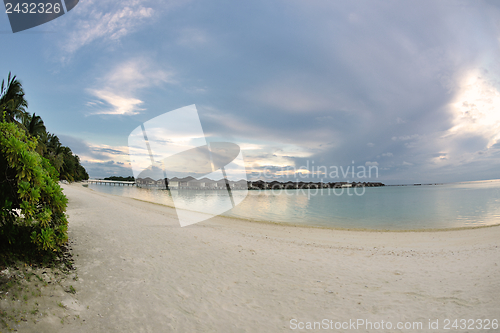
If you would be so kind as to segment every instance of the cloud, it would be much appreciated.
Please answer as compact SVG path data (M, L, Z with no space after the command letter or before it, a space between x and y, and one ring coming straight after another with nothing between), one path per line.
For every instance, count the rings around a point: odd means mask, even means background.
M165 83L173 83L172 73L158 68L154 61L152 59L145 57L138 57L124 62L118 65L106 75L105 81L107 85L115 88L119 88L131 90L136 90Z
M89 143L82 139L67 135L58 135L59 138L62 144L67 146L71 149L73 153L79 156L81 164L84 166L91 178L101 178L114 175L121 176L129 176L133 174L129 160L128 147L124 146L113 146L102 144L95 144Z
M465 74L461 80L459 89L450 107L454 117L453 122L454 126L450 129L446 135L454 137L466 135L478 135L484 137L487 141L486 149L490 148L500 140L500 92L495 85L499 83L483 74L478 68Z
M418 139L420 136L417 134L413 134L415 135L408 135L396 137L397 136L392 137L392 140L395 141L405 141Z
M136 96L140 90L153 86L159 86L165 83L174 83L172 78L173 74L169 72L157 68L153 61L147 58L135 58L118 65L102 78L98 79L97 85L102 86L100 89L86 89L89 93L99 100L89 101L86 105L96 110L91 112L91 114L128 115L137 114L145 110L140 107L144 102L138 98Z
M367 161L365 164L365 166L377 166L380 164L377 162L373 162Z
M352 2L317 1L313 3L297 1L279 3L272 11L262 2L252 2L252 10L244 11L238 3L227 4L226 11L206 3L200 3L185 10L177 21L157 13L154 1L118 1L102 0L108 11L92 12L95 1L81 2L73 27L63 35L69 42L61 57L88 50L94 53L89 61L110 56L115 60L137 51L120 47L125 44L141 47L149 57L137 58L111 66L86 91L93 97L87 103L89 112L122 115L144 114L144 119L151 114L152 105L187 105L201 101L206 107L199 108L205 133L212 139L223 137L232 142L244 143L253 148L244 151L252 171L267 166L299 167L313 160L324 165L351 165L352 160L362 164L377 160L384 179L414 179L418 182L434 177L460 179L481 162L491 175L498 160L499 135L497 84L493 78L498 72L499 44L500 30L496 18L499 12L487 2L456 5L446 2L399 2L386 7L370 1ZM173 72L150 55L159 54L166 58L178 77L182 72L183 82L175 82ZM155 36L132 34L151 22ZM88 154L102 154L104 160L118 161L110 151L99 152L95 146ZM173 101L155 87L171 84ZM141 7L155 9L151 14L135 10ZM265 19L256 19L254 12L266 13ZM196 94L193 86L202 87L205 94ZM239 15L227 16L228 10L234 10ZM124 120L132 128L133 117ZM121 13L124 19L111 19ZM134 8L135 12L125 11L125 7ZM104 15L112 24L104 24Z
M67 146L77 155L83 160L96 163L105 161L114 160L128 165L129 163L128 146L113 146L102 144L93 144L79 138L67 135L58 135L59 138L62 144Z
M135 98L124 97L115 95L114 93L106 90L93 90L89 89L88 92L104 101L112 107L109 109L103 109L99 111L94 112L93 114L101 114L124 115L133 115L138 113L144 110L137 107L144 102L140 100Z
M142 25L149 22L155 12L153 8L144 1L130 0L88 0L82 1L70 12L72 16L63 27L62 31L66 31L65 36L62 40L61 47L64 51L63 60L65 60L81 48L96 41L117 41L138 29Z
M125 177L129 176L133 176L132 169L128 164L111 160L103 162L98 161L94 161L82 160L81 163L85 168L91 178L103 178L111 176L121 176Z
M349 165L351 161L373 161L379 156L384 156L377 162L384 168L383 177L420 178L431 178L434 174L445 175L448 179L464 177L464 168L452 168L468 165L487 155L487 150L500 141L497 114L499 118L493 79L486 79L484 72L471 73L470 68L489 68L492 77L499 73L498 62L491 61L499 56L498 39L500 27L492 22L499 12L487 4L467 6L471 11L447 2L399 3L393 6L380 6L368 1L354 3L319 1L313 4L292 1L286 15L274 24L266 22L259 28L245 34L245 49L250 55L240 60L260 76L246 75L251 83L242 89L247 102L238 116L237 106L232 116L242 119L255 135L282 142L292 141L312 154L304 158L289 159L299 165L305 165L306 160L322 160L331 165ZM311 144L312 127L322 134L315 137L331 145ZM290 33L290 27L300 25L300 33ZM474 75L475 81L467 83L465 79ZM475 112L474 106L481 105L482 112ZM245 78L245 71L238 71L239 77ZM440 171L449 166L449 175ZM252 48L262 50L267 52L252 52ZM254 117L244 116L244 112L252 113ZM237 125L233 133L240 133ZM463 116L465 111L474 116Z

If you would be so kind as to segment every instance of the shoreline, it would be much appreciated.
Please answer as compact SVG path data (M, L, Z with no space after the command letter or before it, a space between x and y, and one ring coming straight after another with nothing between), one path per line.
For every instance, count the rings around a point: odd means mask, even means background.
M359 228L347 228L323 226L301 224L297 224L289 222L268 221L239 217L223 215L217 215L216 217L238 220L252 223L267 224L303 228L308 228L343 231L362 232L382 232L395 233L418 232L440 232L453 231L468 230L488 228L496 227L500 227L500 223L496 224L486 225L440 228L405 229L381 229ZM102 193L113 196L131 199L142 202L162 206L175 210L176 208L173 206L145 200L132 197L128 197L110 193L96 191L89 187L88 189L97 193Z
M465 230L480 229L496 227L500 227L500 224L473 226L458 227L446 228L434 228L412 229L380 229L358 228L348 228L334 227L299 224L295 224L286 222L279 222L259 220L252 219L246 218L222 215L218 215L218 217L230 219L243 221L251 223L269 224L288 227L320 229L355 232L374 232L397 233L405 233L410 232L414 233L419 232L439 232L456 231ZM150 203L152 203L144 200L134 198L130 198L132 199ZM176 208L166 205L164 206L174 209Z

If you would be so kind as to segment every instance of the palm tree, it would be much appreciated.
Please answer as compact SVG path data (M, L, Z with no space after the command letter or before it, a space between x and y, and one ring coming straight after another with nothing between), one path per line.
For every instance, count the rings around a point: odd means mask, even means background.
M46 129L43 121L41 117L40 116L36 116L36 112L32 116L27 113L22 118L22 124L28 134L34 137L41 137L45 132L46 134Z
M21 124L24 128L27 134L37 139L37 145L36 152L42 156L44 156L45 151L47 150L46 145L47 137L47 133L46 128L43 121L41 117L36 115L35 112L32 117L28 112L22 118L22 122Z
M27 114L26 108L28 107L28 103L24 97L25 95L22 85L16 78L16 76L11 77L11 73L9 72L7 83L6 85L3 79L0 88L0 119L9 122L17 122L16 120L20 119Z
M64 146L62 146L57 136L53 134L48 134L46 138L46 142L44 142L47 152L46 156L58 172L60 172L63 166L64 162Z

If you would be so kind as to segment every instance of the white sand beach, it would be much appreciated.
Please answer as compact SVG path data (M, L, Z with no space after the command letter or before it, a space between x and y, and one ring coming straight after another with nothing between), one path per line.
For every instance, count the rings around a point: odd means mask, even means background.
M430 232L369 232L306 228L250 222L220 217L184 228L180 227L172 208L131 199L95 192L78 184L64 185L64 191L68 198L69 232L79 279L73 284L77 291L74 311L81 318L68 323L51 323L50 330L63 332L245 332L329 331L293 329L293 324L327 320L333 325L360 319L374 322L422 322L423 330L351 328L329 330L339 332L450 332L443 329L445 319L500 319L500 227ZM50 329L46 322L30 326L36 332ZM439 330L428 329L429 320L439 322Z

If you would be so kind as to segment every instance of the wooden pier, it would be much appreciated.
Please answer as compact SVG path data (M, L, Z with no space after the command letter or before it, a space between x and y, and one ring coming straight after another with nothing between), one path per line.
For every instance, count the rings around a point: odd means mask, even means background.
M121 181L103 180L89 179L88 181L87 179L88 184L110 185L111 186L135 186L137 182L133 181Z

